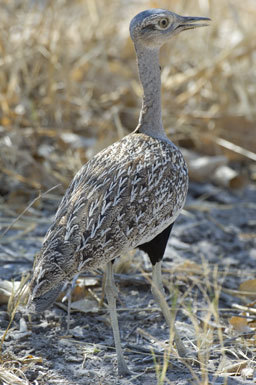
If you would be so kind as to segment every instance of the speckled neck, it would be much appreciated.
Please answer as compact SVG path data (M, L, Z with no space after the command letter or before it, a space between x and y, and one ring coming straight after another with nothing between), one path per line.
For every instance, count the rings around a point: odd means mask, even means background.
M138 43L135 43L139 73L140 80L142 84L144 93L141 112L138 125L136 129L136 132L144 133L153 137L166 139L166 135L162 124L161 103L161 73L159 63L159 49L145 47Z

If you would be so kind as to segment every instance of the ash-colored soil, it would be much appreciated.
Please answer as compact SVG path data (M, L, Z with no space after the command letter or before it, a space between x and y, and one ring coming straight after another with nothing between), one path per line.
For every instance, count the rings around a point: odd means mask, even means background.
M218 306L218 312L225 351L223 356L217 329L213 326L211 343L208 347L209 356L204 362L205 370L194 359L185 364L178 359L174 349L171 349L165 383L174 385L205 384L255 384L256 378L251 375L224 376L220 369L227 359L227 366L240 360L248 360L247 368L253 367L255 350L248 341L252 336L231 330L227 319L240 313L232 305L249 303L250 299L240 299L233 296L232 290L237 290L240 283L255 277L256 255L256 187L251 185L241 193L228 192L210 185L191 184L189 196L184 214L177 220L167 248L163 264L163 273L167 296L170 307L173 302L173 292L178 293L176 306L180 308L177 314L177 326L185 344L192 353L197 349L198 331L192 321L191 313L199 321L204 318L210 305L216 297L216 281L222 286ZM150 291L150 285L142 271L150 273L150 265L145 255L137 252L130 260L124 255L124 272L116 274L116 281L119 288L119 321L121 336L127 362L132 374L126 378L118 378L113 338L108 315L104 307L93 312L72 312L70 335L66 335L66 311L56 305L41 315L33 315L30 320L25 314L17 313L3 345L3 357L9 357L10 361L19 360L29 355L42 358L36 362L20 366L29 384L83 385L138 384L152 385L157 383L157 366L162 371L164 347L168 345L169 332L161 313L157 310ZM2 243L0 251L0 279L19 280L22 273L32 268L32 256L39 250L41 240L50 222L50 212L42 213L37 225L25 236L18 236L19 230L10 230L5 239L9 237L13 241ZM1 305L0 321L1 335L5 330L9 321L6 305ZM177 266L186 266L187 261L194 262L198 272L187 271L177 270ZM99 283L97 287L91 289L100 297L102 280L101 275L99 271L95 275Z

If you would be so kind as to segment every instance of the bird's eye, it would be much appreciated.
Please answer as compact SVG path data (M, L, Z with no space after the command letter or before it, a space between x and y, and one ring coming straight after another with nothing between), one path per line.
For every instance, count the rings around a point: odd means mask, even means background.
M162 18L158 23L158 24L161 29L165 29L167 28L169 24L169 20L166 18Z

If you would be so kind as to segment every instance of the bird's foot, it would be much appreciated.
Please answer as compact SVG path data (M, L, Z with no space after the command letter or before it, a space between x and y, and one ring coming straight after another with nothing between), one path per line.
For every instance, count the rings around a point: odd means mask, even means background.
M118 360L118 376L120 377L124 377L132 374L128 368L126 363L124 359L125 358L122 358Z

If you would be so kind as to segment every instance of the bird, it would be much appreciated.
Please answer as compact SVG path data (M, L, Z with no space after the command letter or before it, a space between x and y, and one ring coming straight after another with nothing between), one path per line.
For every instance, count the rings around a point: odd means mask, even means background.
M159 305L169 326L173 325L171 313L164 295L161 273L161 263L173 225L184 206L188 188L188 169L180 150L167 136L163 127L161 108L161 70L159 64L159 52L162 45L175 35L183 31L208 25L209 18L181 16L168 10L155 8L140 12L130 22L130 35L135 47L139 76L143 91L142 105L137 127L134 131L101 151L89 160L76 174L65 193L59 205L54 220L46 234L40 251L34 264L32 276L29 286L28 310L34 312L42 312L53 304L66 282L71 282L78 274L106 266L105 290L116 351L118 374L124 376L130 374L122 350L116 308L117 289L114 282L113 269L113 261L123 253L136 248L147 253L152 264L152 276L151 289L154 298ZM174 325L174 341L180 356L186 356L186 349Z

